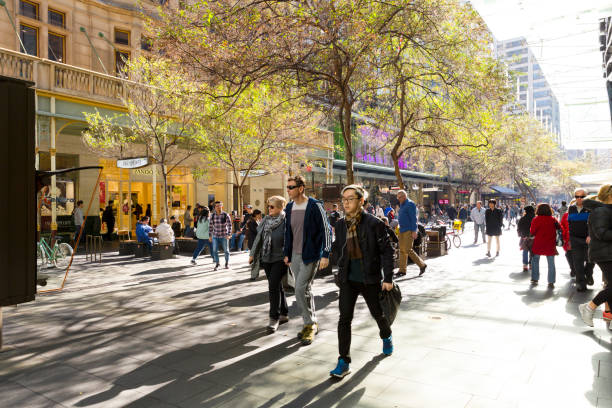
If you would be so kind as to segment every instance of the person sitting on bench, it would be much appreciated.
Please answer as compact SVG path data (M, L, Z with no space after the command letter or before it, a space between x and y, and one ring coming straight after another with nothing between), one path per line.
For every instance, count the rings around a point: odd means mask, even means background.
M149 221L149 216L143 216L140 222L137 223L136 230L136 234L138 242L144 243L150 251L152 249L152 245L153 241L151 237L149 237L149 233L153 231L152 227L148 225Z
M159 244L170 244L174 245L175 237L173 230L165 218L161 218L160 222L155 231L158 236L158 240Z

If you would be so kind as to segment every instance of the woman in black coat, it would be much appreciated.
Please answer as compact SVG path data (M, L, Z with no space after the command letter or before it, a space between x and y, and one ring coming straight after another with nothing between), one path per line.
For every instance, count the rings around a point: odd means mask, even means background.
M584 322L589 326L594 327L593 318L594 312L601 304L605 303L605 310L603 316L605 320L612 320L612 316L609 304L612 300L612 285L609 284L612 280L612 185L608 184L601 187L597 196L598 201L592 200L584 200L583 207L591 211L588 221L589 237L590 241L587 241L589 246L589 260L597 264L602 271L605 288L596 295L591 302L579 305L579 311ZM612 322L609 327L612 329Z
M523 252L523 270L524 272L528 271L531 263L530 250L530 240L529 242L531 223L535 215L535 210L533 206L527 205L524 209L524 214L519 220L517 224L517 232L520 239L520 248Z
M495 237L496 241L496 256L500 255L499 254L500 248L500 237L502 233L503 223L503 214L502 210L496 207L496 199L492 199L487 202L489 207L485 213L485 228L487 237L487 257L492 256L490 254L492 238Z

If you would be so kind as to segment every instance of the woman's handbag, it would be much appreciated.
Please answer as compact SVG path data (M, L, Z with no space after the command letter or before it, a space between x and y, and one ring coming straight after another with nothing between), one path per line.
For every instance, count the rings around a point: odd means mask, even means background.
M398 312L402 297L401 291L398 285L394 281L393 285L393 289L390 291L382 290L379 296L380 303L384 314L387 318L391 326Z
M521 237L519 242L519 246L521 250L525 250L530 251L532 247L533 243L534 237L530 236L528 237Z

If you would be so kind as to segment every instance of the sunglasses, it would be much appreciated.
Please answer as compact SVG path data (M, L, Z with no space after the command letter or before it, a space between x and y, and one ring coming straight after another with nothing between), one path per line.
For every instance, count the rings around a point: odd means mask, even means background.
M587 197L585 196L575 195L575 198L578 199L583 199Z
M268 209L275 209L276 207L272 205L270 205L269 204Z
M292 190L296 188L300 187L302 186L295 185L289 186L289 184L286 188L288 189L286 190Z

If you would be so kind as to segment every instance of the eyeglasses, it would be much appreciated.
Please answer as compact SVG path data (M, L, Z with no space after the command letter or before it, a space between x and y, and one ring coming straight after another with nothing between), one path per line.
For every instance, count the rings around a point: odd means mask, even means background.
M578 199L583 199L587 197L585 196L575 195L575 198Z
M296 185L289 185L285 188L287 188L287 190L292 190L301 186Z
M348 198L343 198L340 200L344 203L348 203L351 202L355 200L356 200L360 199L356 197L352 197Z
M269 204L268 209L275 209L276 207L272 205L270 205Z

